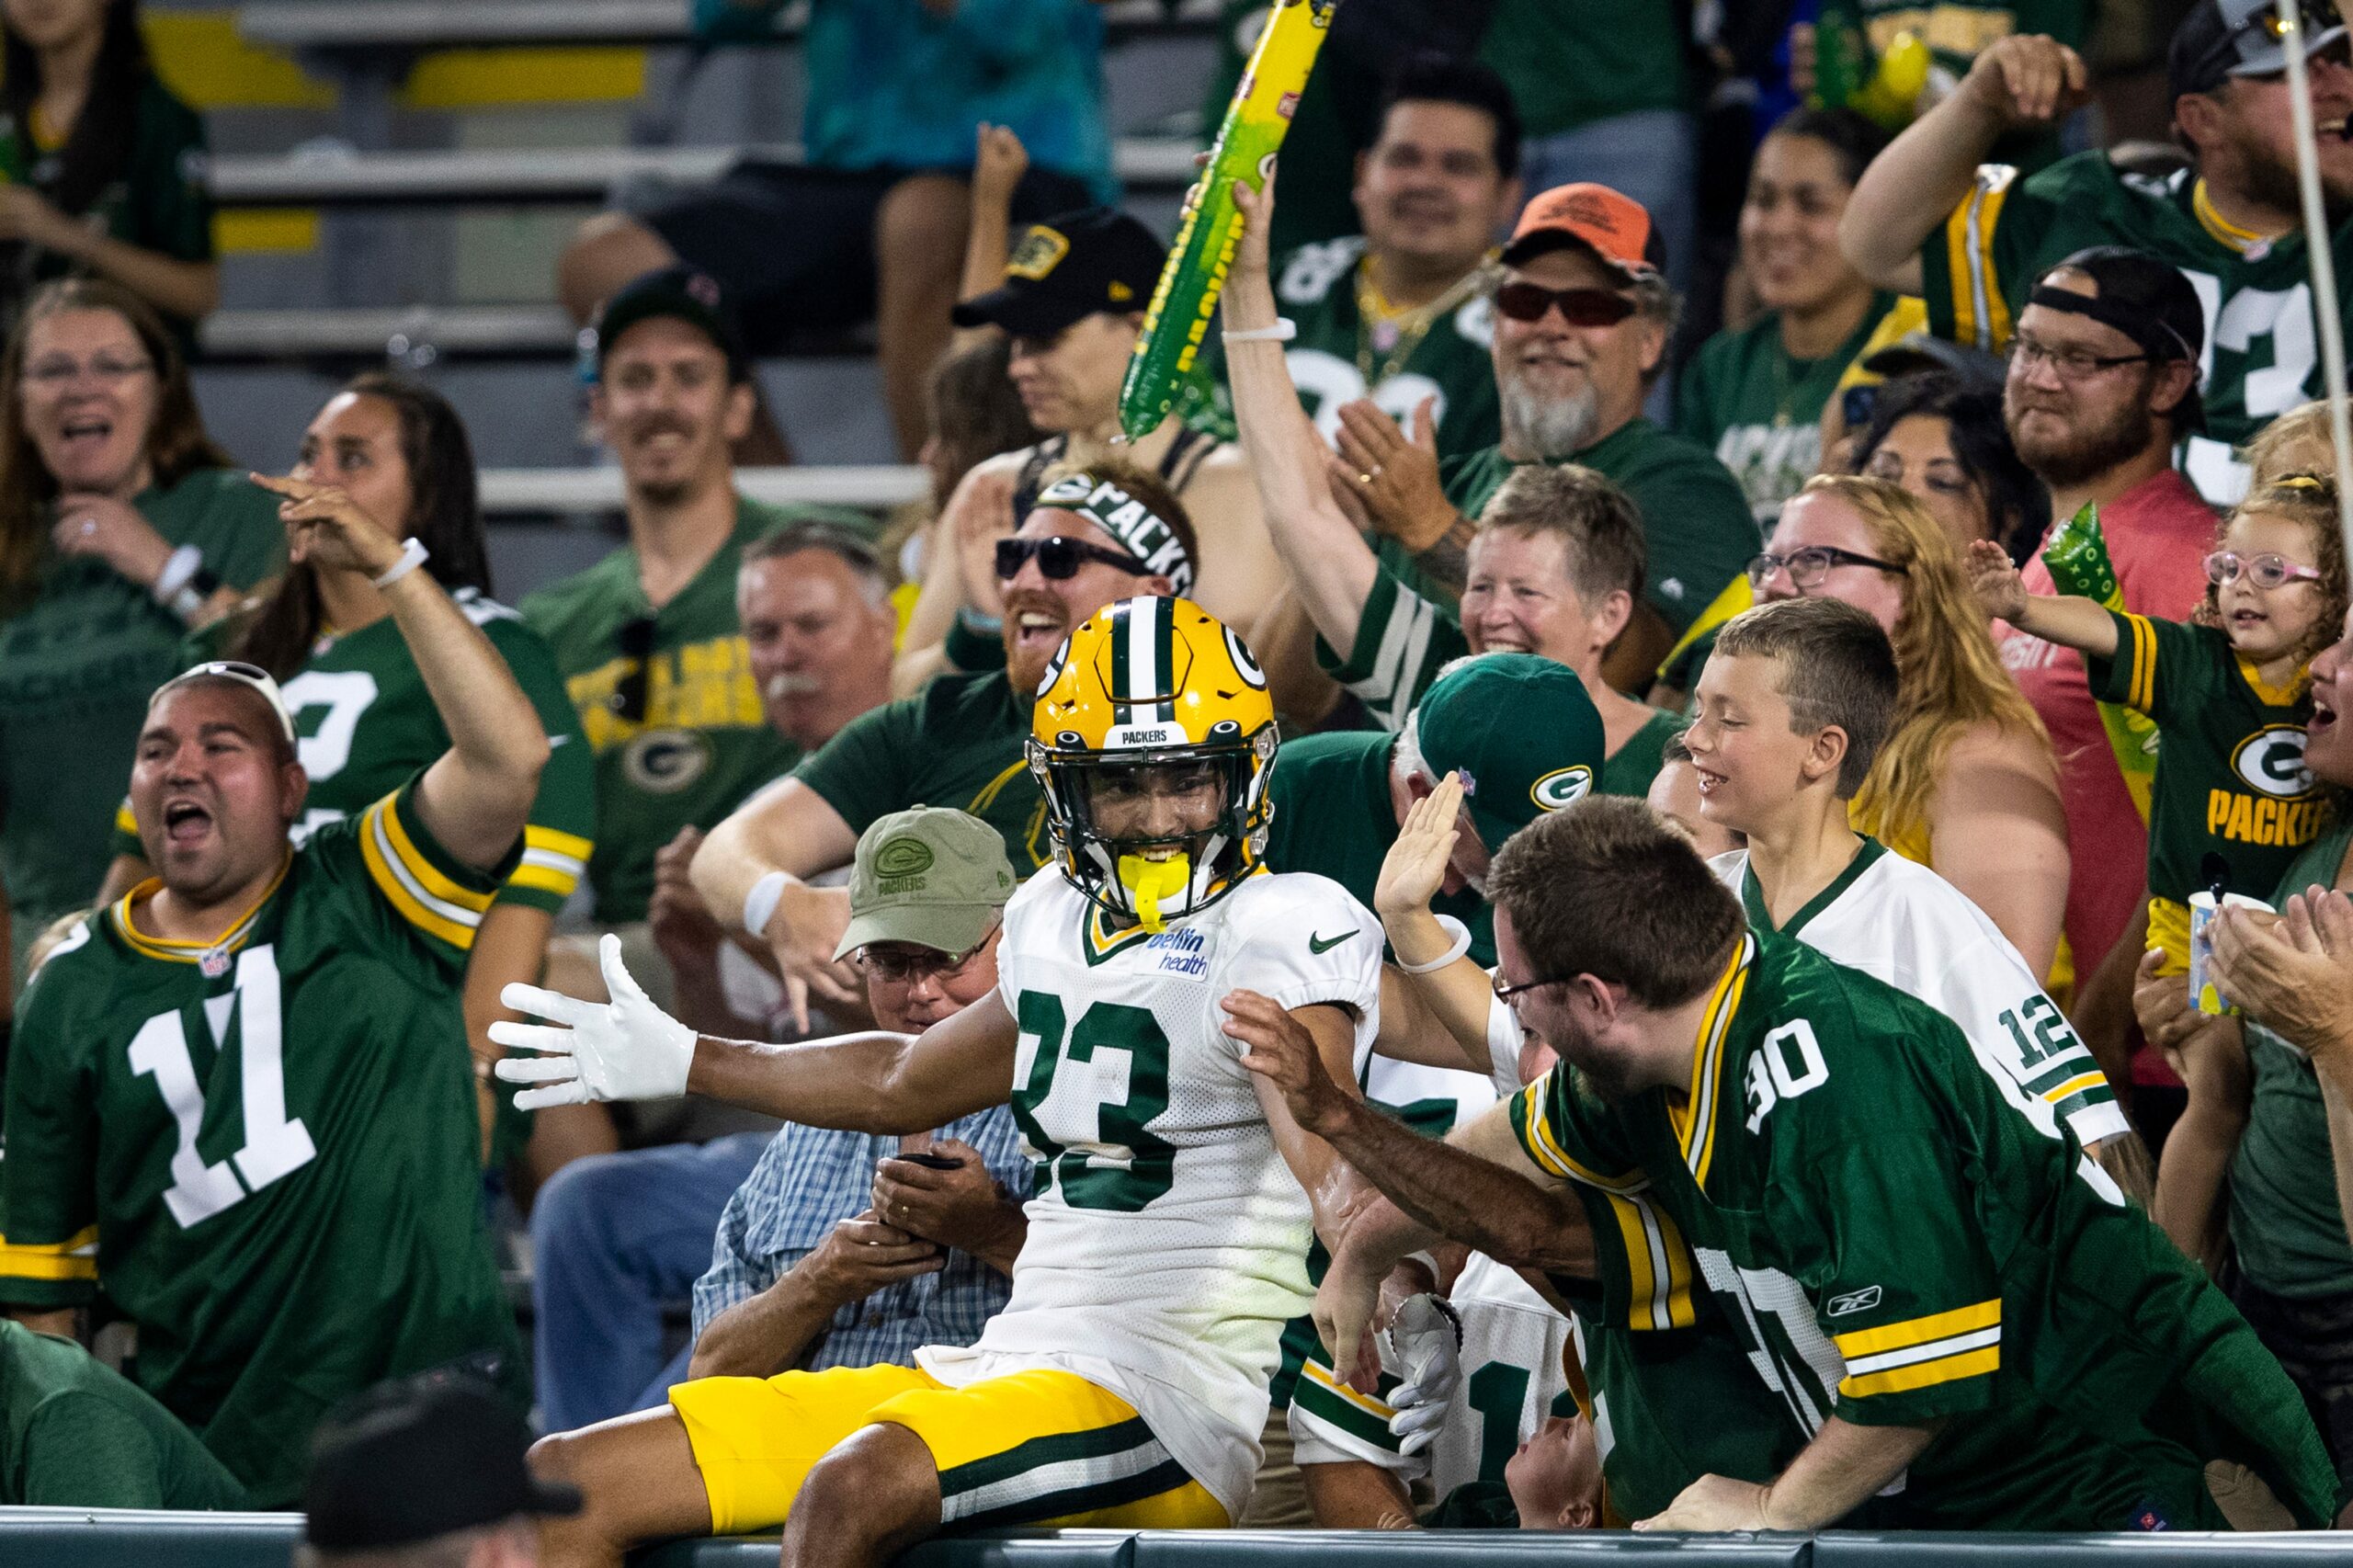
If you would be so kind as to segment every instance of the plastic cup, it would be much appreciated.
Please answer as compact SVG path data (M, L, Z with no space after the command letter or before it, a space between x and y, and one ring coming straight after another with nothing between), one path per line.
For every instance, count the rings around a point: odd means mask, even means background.
M2188 898L2189 924L2188 984L2193 1006L2200 1013L2211 1016L2237 1015L2239 1008L2222 996L2208 974L2212 945L2211 927L2219 907L2234 907L2277 913L2262 901L2234 893L2224 895L2222 906L2218 906L2211 892L2200 892Z

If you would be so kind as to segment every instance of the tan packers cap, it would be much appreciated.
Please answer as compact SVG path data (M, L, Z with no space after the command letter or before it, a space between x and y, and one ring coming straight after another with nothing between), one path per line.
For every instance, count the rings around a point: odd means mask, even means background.
M999 833L979 819L959 810L918 806L875 820L858 839L849 883L851 919L834 955L836 960L876 942L904 942L951 954L964 953L983 941L1017 884Z

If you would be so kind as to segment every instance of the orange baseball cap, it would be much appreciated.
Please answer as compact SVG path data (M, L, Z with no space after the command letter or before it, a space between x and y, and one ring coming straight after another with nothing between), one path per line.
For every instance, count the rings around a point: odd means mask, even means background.
M1566 244L1580 244L1632 279L1662 273L1665 259L1663 241L1645 207L1615 189L1596 183L1581 182L1553 187L1536 196L1527 205L1500 259L1506 266L1517 266Z

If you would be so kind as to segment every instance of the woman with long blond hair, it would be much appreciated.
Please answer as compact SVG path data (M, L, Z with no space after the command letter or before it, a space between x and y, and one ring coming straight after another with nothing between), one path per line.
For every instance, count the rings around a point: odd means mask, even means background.
M2069 865L2065 822L2051 744L2035 713L2001 664L1983 613L1971 593L1956 546L1922 502L1890 483L1861 477L1825 474L1811 481L1785 507L1769 552L1751 562L1751 581L1760 601L1807 596L1836 597L1872 614L1892 639L1901 681L1893 730L1851 807L1854 824L1908 858L1928 866L1976 902L2038 972L2063 985L2072 974L2059 960Z

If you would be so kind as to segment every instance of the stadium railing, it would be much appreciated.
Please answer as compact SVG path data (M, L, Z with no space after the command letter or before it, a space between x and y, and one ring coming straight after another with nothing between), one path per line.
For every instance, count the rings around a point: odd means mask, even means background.
M2212 1568L2258 1560L2270 1568L2344 1563L2343 1538L2328 1532L2256 1535L2168 1533L2089 1535L1824 1533L1817 1536L1699 1536L1591 1532L1130 1532L1079 1530L987 1535L925 1543L900 1556L900 1568L1390 1568L1403 1559L1427 1557L1431 1568L1552 1568L1570 1558L1620 1565L1700 1562L1717 1568ZM199 1515L111 1510L0 1508L0 1559L15 1568L113 1568L125 1563L170 1563L175 1568L286 1568L300 1533L301 1518L291 1514ZM772 1536L674 1543L632 1558L638 1568L774 1568L779 1549Z
M740 468L733 475L741 494L777 506L824 505L882 510L922 499L928 494L929 473L920 465L813 465L778 468ZM620 511L623 497L622 481L617 468L581 469L484 469L479 475L481 507L488 517L567 516Z

